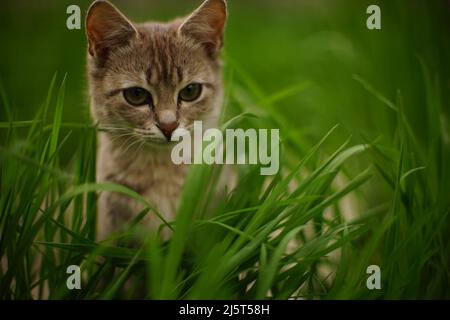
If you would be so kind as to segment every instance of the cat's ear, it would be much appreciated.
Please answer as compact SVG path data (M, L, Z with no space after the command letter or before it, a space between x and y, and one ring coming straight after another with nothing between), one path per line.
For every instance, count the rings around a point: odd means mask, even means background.
M214 57L218 55L223 44L223 38L224 30L227 18L227 6L225 0L205 0L202 5L189 16L179 28L179 33L185 36L189 37L202 44L210 55Z
M134 37L138 37L138 32L131 22L117 9L112 4L107 1L103 1L98 0L91 5L88 11L86 21L86 29L89 45L89 54L97 59L101 59L105 58L111 49L125 45Z

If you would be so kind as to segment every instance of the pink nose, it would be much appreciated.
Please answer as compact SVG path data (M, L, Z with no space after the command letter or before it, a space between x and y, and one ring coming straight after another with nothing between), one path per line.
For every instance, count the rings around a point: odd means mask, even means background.
M170 140L173 132L178 126L178 122L174 121L175 122L165 123L160 123L157 125L158 127L167 139Z

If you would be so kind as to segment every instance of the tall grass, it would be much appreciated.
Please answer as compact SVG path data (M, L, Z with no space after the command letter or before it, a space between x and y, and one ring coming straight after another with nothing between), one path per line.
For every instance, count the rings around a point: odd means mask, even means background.
M312 143L283 120L275 106L278 100L306 89L309 83L301 83L269 96L235 63L229 58L227 105L226 120L233 114L256 111L248 106L256 105L259 118L238 116L222 126L281 127L282 143L282 163L280 173L271 178L260 176L258 166L241 166L236 188L225 193L215 192L223 170L221 166L193 165L188 176L176 220L163 223L174 231L170 240L162 242L157 234L150 234L138 223L147 214L159 214L144 198L123 186L95 182L96 142L97 127L85 124L62 122L66 79L53 78L43 105L32 121L15 120L6 93L2 90L2 107L8 119L0 124L2 141L0 148L0 298L7 299L50 298L89 299L131 298L176 299L401 298L449 298L450 199L448 195L450 180L448 165L450 158L447 123L442 103L439 80L421 61L427 114L426 132L415 133L406 115L402 92L398 91L396 101L391 101L359 75L354 77L369 100L379 100L392 110L396 123L392 136L355 144L355 139L350 138L330 152L329 138L341 129L337 126L328 129L321 140ZM147 208L120 233L111 236L112 241L96 242L96 198L103 191L121 192L145 204ZM382 272L382 290L368 290L366 268L372 264L380 265ZM67 290L68 265L80 265L83 275L82 290ZM367 191L376 180L389 195L387 202L374 205L367 201ZM83 138L64 148L73 131L80 131ZM139 247L130 247L126 241L137 236L141 239ZM68 151L70 162L63 161Z
M325 285L318 274L318 266L329 260L326 255L361 235L361 222L355 224L343 221L337 212L326 219L323 214L326 208L337 206L339 200L368 180L371 174L370 170L362 172L339 190L334 190L332 182L347 159L365 150L365 146L348 147L346 143L326 159L315 163L320 147L333 130L304 156L295 169L287 167L288 175L280 174L267 181L256 166L244 168L236 189L218 196L214 191L222 168L205 165L194 165L189 174L176 220L167 225L175 230L171 239L163 244L157 235L149 234L139 227L138 220L147 214L158 214L140 195L118 184L95 184L96 127L62 123L64 100L65 78L56 91L56 76L52 82L45 102L34 119L26 122L9 121L1 124L6 137L1 148L1 238L0 255L2 260L0 293L2 298L101 298L129 298L137 292L147 298L264 298L270 296L276 298L288 298L296 294L315 296L326 293ZM96 195L105 190L124 193L146 204L148 209L131 222L126 232L115 235L114 239L140 235L142 247L117 246L116 242L95 243L96 217ZM61 165L60 155L73 130L83 130L83 136L68 165ZM81 266L83 273L83 290L69 291L66 287L66 268L73 264ZM3 92L3 105L10 116L11 110ZM307 223L312 223L313 236L306 236ZM307 179L299 179L299 172L309 172ZM297 186L290 191L289 184L297 180ZM49 110L54 108L53 117L49 120ZM287 245L294 242L293 248L287 252ZM131 289L129 284L139 286L137 291ZM241 117L237 117L227 124L236 123Z

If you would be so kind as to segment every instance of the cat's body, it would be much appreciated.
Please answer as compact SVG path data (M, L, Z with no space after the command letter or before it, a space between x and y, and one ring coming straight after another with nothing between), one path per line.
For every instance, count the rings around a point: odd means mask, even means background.
M204 120L204 129L213 126L218 117L222 100L221 66L220 53L226 16L226 6L224 0L208 0L188 18L166 23L133 24L110 4L104 1L96 1L89 10L87 21L87 31L89 43L88 68L92 111L93 118L100 126L97 171L97 182L114 182L128 187L139 193L157 208L168 221L173 220L188 169L186 165L176 165L172 162L170 138L177 128L191 130L194 120ZM116 193L103 192L99 201L99 236L103 238L136 216L144 208L127 196ZM162 222L153 214L149 214L143 222L153 230Z
M120 147L112 145L111 140L105 133L100 133L100 144L97 162L97 182L111 182L123 185L139 193L162 213L167 221L173 221L180 195L187 172L187 166L173 165L170 158L170 152L164 149L153 151L149 150L134 152L129 152L128 157L124 157ZM105 192L100 195L98 206L98 221L100 238L106 237L111 231L116 230L122 225L133 218L144 209L143 205L122 194ZM156 230L161 221L153 213L149 213L143 221L152 230Z

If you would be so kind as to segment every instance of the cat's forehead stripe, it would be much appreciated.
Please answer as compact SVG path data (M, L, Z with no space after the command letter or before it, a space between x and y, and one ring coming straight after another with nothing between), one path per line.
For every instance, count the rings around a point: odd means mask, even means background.
M170 39L158 35L153 37L148 49L148 67L146 73L146 79L150 85L156 85L162 82L167 85L179 83L182 79L182 71L180 66L176 63L175 58L177 55L177 49Z

